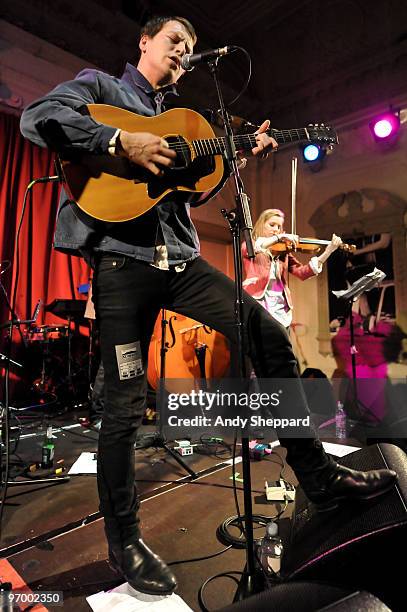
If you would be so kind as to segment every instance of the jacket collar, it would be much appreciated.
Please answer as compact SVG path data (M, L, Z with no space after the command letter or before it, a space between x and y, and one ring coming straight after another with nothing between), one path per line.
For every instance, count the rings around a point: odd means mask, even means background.
M163 87L156 91L149 82L144 76L133 64L127 63L123 74L121 80L129 84L134 88L135 87L141 88L147 95L157 94L159 92L161 93L163 98L165 98L167 94L171 93L178 96L179 95L175 84L171 84Z

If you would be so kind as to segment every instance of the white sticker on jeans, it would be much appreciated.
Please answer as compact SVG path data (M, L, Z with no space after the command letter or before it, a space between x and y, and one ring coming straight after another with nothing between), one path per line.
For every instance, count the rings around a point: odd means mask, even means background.
M127 380L138 376L144 374L141 352L140 342L138 341L132 343L121 345L116 345L116 355L120 380Z

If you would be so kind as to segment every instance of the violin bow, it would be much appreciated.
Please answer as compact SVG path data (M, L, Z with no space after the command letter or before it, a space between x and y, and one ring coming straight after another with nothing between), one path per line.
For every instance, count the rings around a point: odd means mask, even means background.
M291 234L296 234L296 197L297 175L297 170L298 158L293 156L292 160L291 169Z

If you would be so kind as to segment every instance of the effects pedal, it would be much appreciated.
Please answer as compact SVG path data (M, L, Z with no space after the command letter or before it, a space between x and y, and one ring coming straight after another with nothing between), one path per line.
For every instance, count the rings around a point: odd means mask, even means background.
M188 456L193 454L193 447L190 442L189 440L175 440L175 443L179 446L175 446L174 449L176 451L182 456Z
M269 483L266 480L265 487L266 497L268 501L286 501L290 502L295 500L295 487L291 483L285 482L282 478L278 481L274 481Z

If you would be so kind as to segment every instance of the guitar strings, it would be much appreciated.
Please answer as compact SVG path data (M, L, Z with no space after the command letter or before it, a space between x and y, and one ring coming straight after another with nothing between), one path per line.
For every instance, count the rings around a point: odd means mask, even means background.
M219 137L210 139L202 139L191 141L191 145L197 155L206 155L221 154L225 146L225 137ZM311 140L306 128L283 130L270 130L269 133L273 137L281 144L288 142L295 142L301 140ZM241 145L243 149L245 144L248 141L250 145L256 146L256 134L243 134L233 136L234 144ZM190 145L186 143L177 141L179 142L169 143L170 148L178 153L187 155L190 151ZM325 142L330 140L329 136L324 136ZM321 136L318 136L317 140L321 141ZM217 149L221 144L221 150ZM311 128L313 131L315 128ZM201 152L199 148L203 150Z

